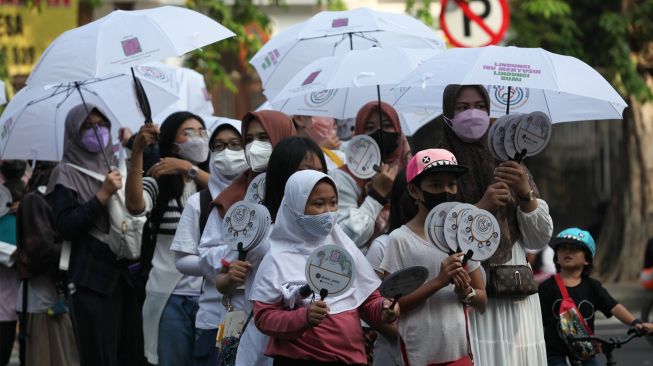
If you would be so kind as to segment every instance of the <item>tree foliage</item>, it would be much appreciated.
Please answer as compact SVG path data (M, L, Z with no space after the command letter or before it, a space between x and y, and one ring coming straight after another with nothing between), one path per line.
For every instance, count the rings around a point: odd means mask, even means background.
M633 96L642 101L653 99L653 95L646 84L646 74L650 74L653 67L653 0L511 0L511 33L507 43L527 47L541 47L553 52L574 56L597 68L626 98Z
M208 85L221 84L233 91L237 89L234 81L253 71L246 62L259 50L262 45L261 39L256 35L246 31L247 26L254 26L265 32L270 32L270 19L259 6L255 5L252 0L238 0L228 3L223 0L188 0L186 4L189 8L205 14L234 32L236 36L208 46L193 52L187 60L187 65L205 75ZM281 6L278 0L273 0L272 5Z

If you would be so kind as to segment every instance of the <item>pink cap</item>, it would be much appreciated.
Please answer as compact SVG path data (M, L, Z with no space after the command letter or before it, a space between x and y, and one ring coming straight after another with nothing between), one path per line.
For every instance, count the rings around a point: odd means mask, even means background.
M417 152L410 160L406 168L406 174L407 182L410 183L417 177L426 172L447 172L459 176L467 173L468 168L457 163L457 160L453 154L447 150L443 149L428 149Z

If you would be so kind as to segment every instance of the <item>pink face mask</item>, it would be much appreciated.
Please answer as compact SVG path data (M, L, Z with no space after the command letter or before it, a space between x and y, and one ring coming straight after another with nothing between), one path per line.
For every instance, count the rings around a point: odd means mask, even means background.
M468 109L458 114L451 120L445 116L445 120L452 129L455 134L462 140L469 143L476 142L482 138L489 128L490 118L487 112L479 109Z
M319 144L331 135L335 123L334 118L320 117L312 116L309 123L308 121L305 126L305 131L309 138L310 138Z

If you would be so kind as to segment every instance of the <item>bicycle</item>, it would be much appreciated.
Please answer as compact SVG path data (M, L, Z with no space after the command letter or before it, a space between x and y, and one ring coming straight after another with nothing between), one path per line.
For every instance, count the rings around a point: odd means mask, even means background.
M646 303L642 309L642 311L641 318L643 322L649 322L653 321L653 297L647 304ZM647 336L646 338L651 345L653 345L653 336Z
M639 329L632 327L628 330L626 338L612 337L606 339L595 336L589 336L577 337L573 335L568 335L567 340L571 343L583 341L595 341L600 343L602 347L602 352L606 358L606 366L617 366L613 354L614 349L620 348L635 338L644 336L645 334L644 330ZM582 362L578 360L571 361L571 366L578 366L582 365Z

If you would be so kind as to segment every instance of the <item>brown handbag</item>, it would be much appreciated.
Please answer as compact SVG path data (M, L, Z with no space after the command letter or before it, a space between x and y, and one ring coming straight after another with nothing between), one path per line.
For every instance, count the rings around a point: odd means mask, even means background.
M527 265L499 265L493 264L489 266L488 283L488 296L498 298L502 298L521 299L538 292L538 287L531 268Z

